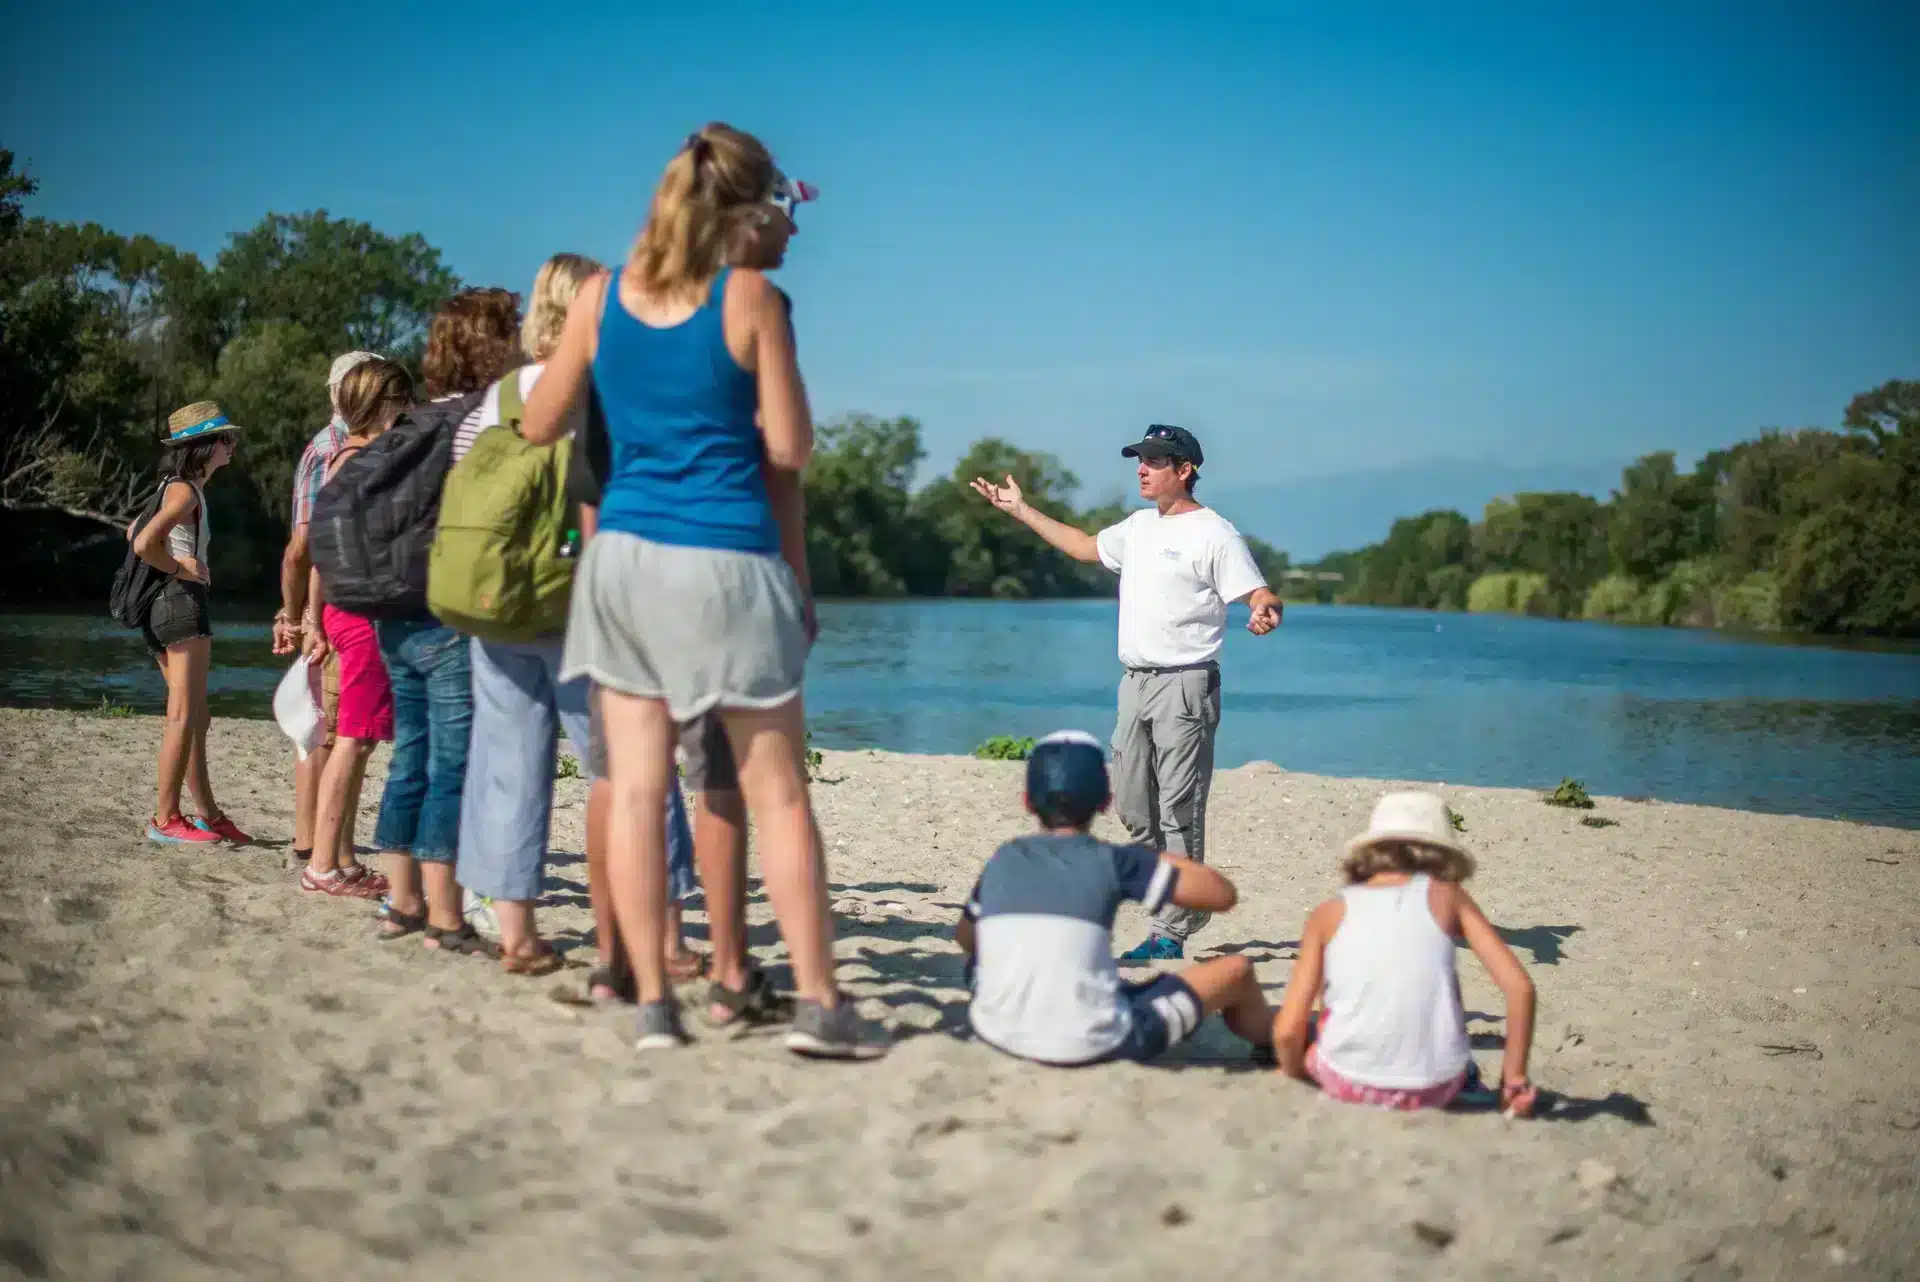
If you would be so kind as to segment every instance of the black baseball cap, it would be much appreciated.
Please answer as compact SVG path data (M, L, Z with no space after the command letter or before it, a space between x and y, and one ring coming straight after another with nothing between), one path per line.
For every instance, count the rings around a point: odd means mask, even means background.
M1141 441L1123 448L1122 457L1165 458L1182 458L1199 468L1205 462L1199 441L1192 433L1181 427L1162 424L1149 425Z
M1098 740L1083 731L1057 731L1040 740L1028 757L1026 776L1026 798L1033 811L1051 822L1088 823L1110 799L1110 786L1104 751Z

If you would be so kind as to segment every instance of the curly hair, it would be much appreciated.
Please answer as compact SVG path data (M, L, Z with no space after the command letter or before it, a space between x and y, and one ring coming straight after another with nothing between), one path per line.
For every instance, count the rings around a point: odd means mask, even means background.
M695 303L730 251L738 246L750 221L768 215L764 205L774 191L778 172L770 152L758 138L717 121L695 132L667 166L655 194L648 220L629 257L638 285L647 294Z
M1385 872L1426 873L1438 881L1460 883L1470 878L1476 868L1474 858L1466 852L1418 842L1399 840L1384 840L1359 845L1347 854L1339 867L1350 883L1359 884Z
M421 369L428 397L435 398L483 390L519 363L519 296L505 289L496 287L464 290L450 298L433 317Z

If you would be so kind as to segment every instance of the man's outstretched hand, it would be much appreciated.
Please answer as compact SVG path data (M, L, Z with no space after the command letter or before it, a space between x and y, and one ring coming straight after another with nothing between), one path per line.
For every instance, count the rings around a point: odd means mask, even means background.
M990 501L1000 510L1016 515L1024 503L1024 495L1018 484L1011 475L1007 475L1003 484L998 487L978 476L970 483L973 490Z
M1249 631L1255 635L1265 635L1275 630L1282 622L1283 606L1279 599L1268 589L1259 589L1249 597L1250 616L1247 626Z

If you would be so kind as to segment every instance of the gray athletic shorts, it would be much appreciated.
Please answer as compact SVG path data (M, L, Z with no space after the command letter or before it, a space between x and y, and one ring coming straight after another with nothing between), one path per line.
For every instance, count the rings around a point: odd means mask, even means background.
M709 713L678 727L678 742L683 780L687 790L697 793L712 791L732 792L739 790L736 765L724 727L718 713ZM606 743L597 698L591 701L588 767L593 777L608 778Z
M676 723L687 724L718 707L769 708L784 704L799 695L808 651L801 591L790 568L779 556L660 544L618 531L602 531L589 541L573 587L561 679L586 676L600 686L629 695L663 700Z

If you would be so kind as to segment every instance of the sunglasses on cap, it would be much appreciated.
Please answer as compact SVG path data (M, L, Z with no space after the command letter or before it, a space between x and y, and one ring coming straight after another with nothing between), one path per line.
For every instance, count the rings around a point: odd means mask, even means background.
M807 183L789 179L785 174L776 174L773 190L766 202L776 208L791 222L795 221L795 212L798 204L816 200L818 195L817 189Z

